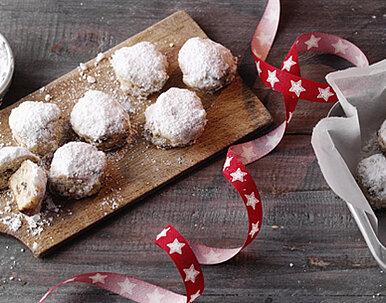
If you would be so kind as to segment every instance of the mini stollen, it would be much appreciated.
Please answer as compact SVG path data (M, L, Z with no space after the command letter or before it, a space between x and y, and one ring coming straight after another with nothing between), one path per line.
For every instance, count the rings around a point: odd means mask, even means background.
M123 107L114 99L109 95L100 91L92 90L88 90L85 94L75 105L72 111L70 120L72 128L77 134L88 142L102 149L107 150L123 145L127 137L131 136L132 132L129 116Z
M165 84L169 77L167 73L168 63L166 56L159 52L154 44L145 41L136 44L130 47L123 47L115 52L112 56L111 63L114 70L121 84L121 89L129 94L133 96L141 96L145 97L160 90Z
M201 100L196 93L188 90L173 87L159 96L156 102L148 107L145 112L146 121L145 126L145 132L149 139L156 145L161 148L183 147L193 144L203 132L207 122L206 117L206 112L202 104Z
M100 151L95 147L87 143L81 142L70 142L59 148L54 154L49 173L48 175L50 188L53 192L66 197L76 199L80 199L95 194L100 190L106 164L106 156L104 152Z
M382 154L376 154L361 160L358 164L357 171L357 175L359 183L367 198L369 202L374 209L380 209L386 207L386 157Z
M29 216L35 215L40 212L41 207L44 197L46 190L47 178L44 169L40 167L35 163L29 160L25 160L21 165L19 169L10 177L9 182L9 186L11 190L19 211Z
M8 181L11 176L14 172L18 170L22 163L26 160L30 160L36 163L40 163L40 158L32 153L27 149L22 147L8 146L9 147L4 147L0 149L0 190L6 188L8 185Z
M233 56L231 52L222 45L209 39L203 39L199 37L194 37L185 42L178 54L178 62L183 75L183 82L189 87L206 92L214 92L231 83L235 76L237 69L237 58Z
M42 156L54 152L59 147L63 137L63 120L61 112L59 108L56 104L40 102L25 101L11 111L9 118L9 123L13 137L17 144L28 149L32 152Z

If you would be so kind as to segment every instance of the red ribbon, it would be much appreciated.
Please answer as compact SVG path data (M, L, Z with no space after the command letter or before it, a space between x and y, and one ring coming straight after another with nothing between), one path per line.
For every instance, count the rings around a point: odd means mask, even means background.
M223 170L223 174L239 193L247 210L249 223L248 232L244 243L240 248L226 249L205 246L185 239L175 228L169 225L154 240L156 244L166 251L176 266L183 280L186 291L186 296L178 294L130 276L115 273L101 272L83 274L75 276L62 282L47 292L39 302L42 303L52 291L61 285L76 282L91 284L105 289L137 302L151 303L156 302L192 302L202 294L204 289L204 279L200 264L210 265L224 262L232 258L252 242L259 232L262 224L263 215L260 195L254 182L245 165L263 157L273 150L281 141L294 112L299 98L314 102L333 103L338 100L333 90L328 84L315 82L301 77L298 56L298 52L309 51L317 51L334 54L346 59L357 66L368 66L367 58L358 47L346 40L333 35L315 32L303 34L297 38L279 69L265 62L278 28L280 11L280 0L269 0L265 11L252 40L251 46L258 74L264 84L283 94L286 112L286 120L274 130L264 136L249 142L231 146L228 151Z

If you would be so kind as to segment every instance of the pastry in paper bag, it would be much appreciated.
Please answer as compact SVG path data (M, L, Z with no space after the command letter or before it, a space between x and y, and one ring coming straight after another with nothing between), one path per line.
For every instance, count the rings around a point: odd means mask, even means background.
M380 239L384 234L385 225L384 212L379 215L375 214L368 200L357 182L357 168L359 161L365 157L370 152L376 153L376 147L369 147L376 136L378 130L386 117L386 59L370 66L357 68L352 68L327 74L326 80L332 86L337 95L339 101L330 112L329 117L322 119L314 128L311 141L322 172L327 182L334 192L346 202L362 233L373 255L381 267L386 269L386 250Z

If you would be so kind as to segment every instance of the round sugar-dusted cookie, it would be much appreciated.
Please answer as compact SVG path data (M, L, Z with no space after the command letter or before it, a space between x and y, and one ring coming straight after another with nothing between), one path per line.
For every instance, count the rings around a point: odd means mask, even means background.
M25 101L11 111L9 118L9 123L13 137L17 144L28 149L32 152L42 156L54 152L59 146L63 137L63 121L60 109L56 104L40 102Z
M220 44L208 39L203 39L198 37L194 37L186 41L180 50L178 56L178 62L183 75L183 81L186 85L195 89L207 92L213 92L227 85L232 82L235 76L237 68L237 58L233 56L229 49Z
M386 208L386 157L382 154L375 154L360 161L357 167L357 174L359 183L367 198L373 208L375 209Z
M159 147L164 148L181 147L193 144L198 137L203 133L205 126L207 122L206 117L206 112L200 99L195 92L190 91L186 89L175 88L171 88L159 96L155 103L149 106L145 112L146 121L145 126L145 132L152 142Z
M159 51L157 49L155 45L149 42L141 42L129 47L123 47L116 51L112 56L111 63L116 74L121 84L121 89L129 94L133 96L143 96L145 97L160 90L165 84L169 77L167 73L168 63L166 56Z
M70 121L73 129L77 134L88 142L104 150L112 149L123 145L128 137L131 136L131 125L129 120L129 116L123 107L114 99L109 95L100 91L92 90L86 92L84 96L77 102L72 111Z
M75 199L80 199L95 194L100 190L106 164L106 156L104 152L98 150L96 147L84 142L70 142L59 148L54 154L49 173L49 185L51 190L56 193L63 196Z
M378 131L378 142L379 146L383 153L386 153L386 118Z
M40 163L40 159L35 155L31 153L28 149L21 147L11 146L7 146L9 147L4 147L0 149L0 190L6 188L8 185L8 181L12 174L16 172L25 160L30 160L36 163Z

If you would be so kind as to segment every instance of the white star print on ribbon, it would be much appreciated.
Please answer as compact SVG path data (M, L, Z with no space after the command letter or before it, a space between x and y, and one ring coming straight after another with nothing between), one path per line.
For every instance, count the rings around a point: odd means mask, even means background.
M221 256L221 253L216 253L213 249L209 249L211 250L206 254L204 256L207 262L210 263L216 262L218 261L220 256Z
M266 135L266 141L265 146L270 147L276 146L280 140L281 138L281 134L280 132L276 132L270 135Z
M261 54L257 53L256 50L252 50L253 54L258 58L261 58L262 57Z
M256 67L258 72L259 77L262 71L260 67L260 61L256 63Z
M196 276L197 277L200 273L199 271L195 270L193 263L188 269L183 269L186 275L185 281L192 281L190 282L195 283Z
M136 285L135 283L131 283L127 277L123 282L118 282L118 284L120 287L120 294L123 295L126 293L130 294L131 295L133 291L133 289Z
M340 38L337 43L332 44L333 48L334 46L335 52L337 55L340 51L340 53L345 54L346 52L347 47L348 49L348 45L345 45Z
M148 303L161 303L161 301L165 296L165 295L160 293L158 289L155 289L154 292L150 293L146 295L148 298Z
M190 297L189 303L191 303L200 296L200 290L197 291L197 292Z
M291 88L289 90L290 92L294 92L295 93L298 98L302 92L306 91L306 89L300 84L302 84L302 80L296 81L290 80L291 84Z
M252 210L255 210L256 204L260 202L256 197L255 194L255 192L253 192L249 195L245 195L245 196L247 200L246 206L250 206L254 209Z
M356 62L357 66L361 67L366 66L366 61L363 56L364 55L360 54L355 56L356 60Z
M252 144L243 146L242 149L243 150L241 155L245 160L248 163L252 161L252 160L256 155L254 148Z
M271 23L275 22L277 18L276 14L274 10L270 10L265 14L264 19L265 19L270 23Z
M288 115L289 113L287 122L288 124L291 120L293 115L293 112L289 112Z
M256 38L260 43L262 45L270 44L270 37L261 32L257 37L256 35Z
M282 70L288 70L286 71L290 72L291 67L296 64L296 62L292 60L292 56L291 55L288 59L283 62L283 65Z
M314 47L315 48L319 48L318 43L321 39L321 37L316 37L312 34L309 40L308 40L304 42L307 46L307 50L309 50Z
M329 98L330 97L334 95L334 93L330 92L330 87L326 87L325 89L318 87L319 93L317 97L317 98L321 98L325 100L327 102Z
M275 83L278 82L279 82L279 80L276 75L276 70L272 71L268 70L268 77L266 81L270 83L272 88L273 88Z
M156 240L158 240L163 237L166 237L166 233L170 230L170 228L166 228L162 230L162 232L157 235Z
M249 234L251 237L252 238L253 238L255 234L259 231L259 226L258 228L259 221L257 221L256 224L252 223L252 228Z
M225 163L223 167L224 171L227 167L229 167L233 158L234 157L227 157Z
M93 276L88 277L91 279L93 284L99 283L103 284L105 283L105 279L109 276L105 275L101 275L100 273L97 273Z
M181 250L185 245L185 243L180 243L177 238L171 243L167 244L167 245L170 249L169 254L177 253L181 255L182 254L182 250Z
M244 176L248 174L244 172L243 172L239 167L236 171L230 174L232 177L232 182L238 181L243 182L244 182Z

